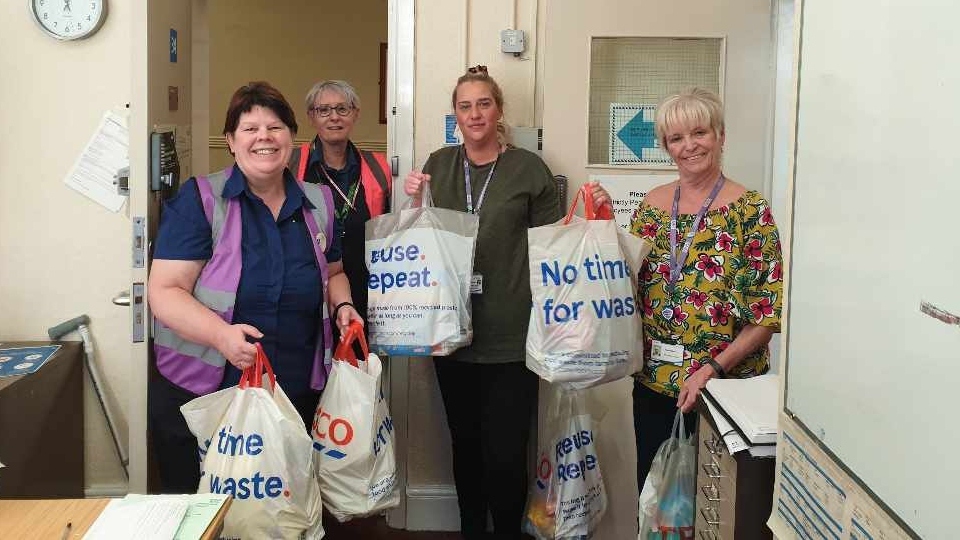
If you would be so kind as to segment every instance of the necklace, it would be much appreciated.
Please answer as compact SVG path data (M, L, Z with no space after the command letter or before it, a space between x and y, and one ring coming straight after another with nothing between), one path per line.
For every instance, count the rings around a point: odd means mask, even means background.
M336 192L343 200L344 204L337 212L337 218L342 220L351 209L356 213L355 203L360 184L359 180L351 185L349 189L349 196L343 192L336 182L332 179L323 164L319 164L319 167L325 177Z

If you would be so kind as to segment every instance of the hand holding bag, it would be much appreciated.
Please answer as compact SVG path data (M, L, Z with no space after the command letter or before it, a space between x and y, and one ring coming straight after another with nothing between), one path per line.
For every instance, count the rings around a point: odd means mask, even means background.
M382 364L377 356L369 353L362 325L354 320L345 333L333 356L333 365L327 385L317 407L312 429L314 459L325 507L340 521L375 514L399 504L399 494L396 489L396 466L393 424L381 386ZM354 343L359 343L365 360L358 360L353 349Z
M598 209L587 186L579 190L567 216L556 224L528 229L530 278L532 304L526 347L526 366L545 380L571 388L587 388L629 376L642 368L642 330L639 312L641 305L636 301L637 273L652 245L617 226L607 205ZM586 220L573 215L581 197L585 204Z
M321 522L322 510L319 487L313 471L311 441L300 416L276 381L270 364L258 342L255 366L244 370L237 386L199 397L182 406L181 410L190 429L200 442L201 476L198 493L227 493L235 498L226 517L222 536L226 538L251 539L304 539L319 540L324 534Z

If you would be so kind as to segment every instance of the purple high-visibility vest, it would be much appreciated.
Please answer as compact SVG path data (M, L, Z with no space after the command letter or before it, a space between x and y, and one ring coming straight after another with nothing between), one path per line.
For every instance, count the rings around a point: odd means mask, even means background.
M237 291L242 267L241 237L242 233L240 204L236 198L224 199L221 194L232 171L231 167L223 171L196 178L205 214L212 230L213 252L200 274L193 290L194 297L217 314L225 321L232 324ZM161 374L177 386L199 395L217 390L223 379L226 360L218 350L185 340L155 317L154 322L154 345L157 367ZM328 270L324 251L333 234L333 200L329 187L297 182L315 208L311 210L304 206L302 211L312 242L323 286L321 320L310 381L311 388L319 391L324 388L330 368L332 335L328 311Z

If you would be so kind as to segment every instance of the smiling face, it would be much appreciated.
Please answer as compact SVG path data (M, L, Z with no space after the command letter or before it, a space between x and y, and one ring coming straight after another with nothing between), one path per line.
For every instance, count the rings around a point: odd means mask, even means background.
M671 125L663 132L667 151L679 168L681 177L693 177L703 175L719 175L721 167L722 148L724 141L724 135L721 131L719 135L709 126L695 125L691 126L679 125Z
M339 143L344 143L349 140L354 126L359 116L359 108L353 108L346 97L337 91L330 89L325 89L315 98L312 106L313 110L309 115L312 126L316 129L318 136L323 143L335 145ZM345 116L341 116L337 109L342 110L346 109L350 110ZM318 109L330 113L326 116L320 116Z
M457 122L465 141L477 144L482 144L497 140L497 124L502 115L502 111L498 105L489 84L479 81L468 81L460 84L456 89L455 108Z
M241 113L236 130L226 134L228 145L236 160L237 164L249 180L261 182L282 179L282 174L292 152L293 136L289 127L269 108L255 104L249 112Z

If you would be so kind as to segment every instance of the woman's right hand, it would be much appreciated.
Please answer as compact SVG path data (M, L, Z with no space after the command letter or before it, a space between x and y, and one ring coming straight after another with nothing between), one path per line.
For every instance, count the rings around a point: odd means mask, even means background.
M404 186L404 192L409 196L413 198L415 202L419 205L422 199L424 183L430 181L431 175L414 170L412 170L405 179Z
M217 348L224 357L233 365L241 370L253 366L256 356L256 345L247 341L247 335L259 340L264 336L257 328L246 324L233 324L222 327L217 340Z

